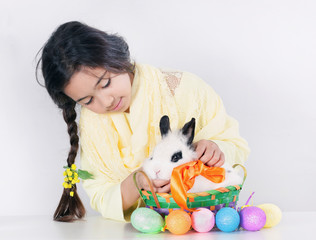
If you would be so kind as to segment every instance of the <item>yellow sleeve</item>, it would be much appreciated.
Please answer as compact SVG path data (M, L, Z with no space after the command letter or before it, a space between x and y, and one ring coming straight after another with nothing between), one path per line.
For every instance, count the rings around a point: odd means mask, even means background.
M90 200L90 204L93 209L101 213L104 218L125 222L130 221L130 217L133 211L137 206L137 202L130 208L124 212L122 205L121 188L121 183L110 182L103 173L98 173L98 169L93 169L87 160L87 158L83 152L81 152L81 165L82 169L86 170L94 175L94 179L84 180L83 183L83 187L88 195Z
M239 125L237 121L226 113L222 100L208 84L195 75L190 73L184 73L181 84L184 85L180 87L187 89L187 92L184 104L186 111L191 113L192 117L196 117L196 128L194 142L204 139L207 139L215 142L219 147L225 156L225 160L232 165L236 163L244 164L247 159L250 152L248 145L245 139L242 138L239 133Z
M121 190L121 182L131 173L132 169L127 169L117 154L113 149L118 146L118 138L111 128L111 123L108 119L93 113L82 108L79 125L80 131L80 146L81 150L80 155L81 168L93 174L94 179L84 180L83 183L83 187L89 197L91 207L95 210L101 213L104 218L120 221L129 221L132 211L137 207L137 202L129 209L125 211L123 209Z

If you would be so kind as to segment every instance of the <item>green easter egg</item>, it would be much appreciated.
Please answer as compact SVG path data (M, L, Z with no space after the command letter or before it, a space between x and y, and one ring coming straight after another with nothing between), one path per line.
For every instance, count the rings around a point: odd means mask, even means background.
M134 211L131 216L131 224L132 224L134 228L141 232L146 233L157 233L161 231L164 226L164 221L161 215L151 209L142 207L135 210Z

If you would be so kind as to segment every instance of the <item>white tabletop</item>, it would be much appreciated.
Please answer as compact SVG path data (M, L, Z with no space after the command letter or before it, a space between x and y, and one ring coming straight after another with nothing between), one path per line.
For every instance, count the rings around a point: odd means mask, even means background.
M232 240L237 239L248 240L262 240L267 239L272 240L287 239L285 240L296 239L303 240L316 239L316 212L284 212L283 217L279 225L268 229L262 229L256 232L243 231L243 230L230 233L226 233L218 231L213 231L206 233L198 233L193 230L184 235L175 235L168 232L168 231L157 234L143 234L134 229L130 223L123 223L114 221L106 220L98 216L87 217L83 220L72 223L62 223L53 221L51 216L0 216L0 239L90 239L187 239L216 240L223 240L227 239Z

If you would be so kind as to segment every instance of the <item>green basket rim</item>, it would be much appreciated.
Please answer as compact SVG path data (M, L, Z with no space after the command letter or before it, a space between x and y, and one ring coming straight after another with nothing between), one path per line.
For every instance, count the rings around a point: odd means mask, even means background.
M194 197L194 201L190 203L190 197L187 197L187 204L188 208L206 207L219 205L222 204L226 204L232 202L237 202L239 199L239 194L242 189L242 185L237 185L241 188L238 189L234 186L230 186L226 187L229 191L225 192L221 192L216 190L212 190L201 192L202 193L209 193L209 195L203 196L198 196ZM163 197L156 193L156 196L161 207L159 208L181 208L174 200L170 193L165 193L170 196L167 203L167 199ZM140 193L144 202L146 206L153 207L158 207L155 201L151 191L142 190L148 193L148 198L144 193ZM212 199L215 194L216 198ZM197 194L196 192L191 194Z

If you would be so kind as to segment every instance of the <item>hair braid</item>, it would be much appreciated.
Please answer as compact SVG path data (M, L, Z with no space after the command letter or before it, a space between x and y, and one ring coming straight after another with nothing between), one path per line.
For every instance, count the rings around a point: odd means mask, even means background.
M75 109L75 103L70 103L64 108L63 109L63 117L68 127L68 133L70 137L70 141L71 147L68 156L67 161L69 168L75 162L76 154L77 156L79 138L77 132L77 125L75 121L77 115Z
M54 214L54 220L59 221L66 222L70 222L82 218L85 214L85 209L77 193L76 185L74 185L74 195L72 198L70 195L70 189L64 189L62 196L58 206ZM75 121L77 115L75 109L75 102L71 102L66 104L63 108L63 115L64 119L67 124L68 128L68 133L70 137L70 141L71 147L68 155L67 162L69 168L75 161L76 156L78 151L78 146L79 138L77 132L77 124Z

